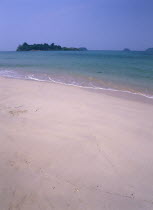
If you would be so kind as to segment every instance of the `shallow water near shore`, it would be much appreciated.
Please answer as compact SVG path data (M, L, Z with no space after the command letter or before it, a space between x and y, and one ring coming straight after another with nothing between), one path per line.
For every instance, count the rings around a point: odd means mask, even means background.
M153 55L148 54L145 52L134 52L112 51L85 51L81 52L50 51L48 52L44 51L40 51L38 52L0 52L0 76L22 79L25 79L41 81L47 81L82 87L92 89L100 90L102 89L112 91L117 91L134 94L141 95L153 99Z

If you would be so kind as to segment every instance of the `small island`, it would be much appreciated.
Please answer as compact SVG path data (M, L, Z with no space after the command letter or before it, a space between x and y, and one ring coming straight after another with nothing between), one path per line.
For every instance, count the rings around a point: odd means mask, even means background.
M126 48L122 51L128 52L132 51L131 50L127 48Z
M29 45L29 44L25 42L21 45L19 45L16 51L87 51L87 48L83 47L79 48L69 47L71 48L66 47L62 47L59 45L53 44L55 43L50 44L50 45L46 43L42 44L35 44Z
M153 53L153 48L150 48L146 49L146 53L147 52Z

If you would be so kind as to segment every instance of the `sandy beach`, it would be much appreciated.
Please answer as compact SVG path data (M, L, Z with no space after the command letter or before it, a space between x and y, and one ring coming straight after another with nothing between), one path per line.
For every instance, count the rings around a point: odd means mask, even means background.
M0 78L0 210L90 210L153 210L153 104L141 101L133 100L70 86L66 86L52 83L20 80Z

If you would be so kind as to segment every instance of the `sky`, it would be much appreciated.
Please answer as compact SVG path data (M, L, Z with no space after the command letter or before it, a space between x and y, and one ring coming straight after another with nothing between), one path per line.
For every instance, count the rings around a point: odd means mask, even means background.
M60 46L75 47L86 47L92 50L121 50L124 48L129 48L133 50L143 50L150 47L153 47L153 0L0 0L0 51L15 50L19 44L26 42L30 44L37 43L53 43L62 45Z

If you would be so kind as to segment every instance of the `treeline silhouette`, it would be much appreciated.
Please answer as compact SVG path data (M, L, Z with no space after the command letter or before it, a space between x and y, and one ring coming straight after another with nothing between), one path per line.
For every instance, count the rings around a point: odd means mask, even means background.
M42 44L35 44L29 45L28 43L24 42L23 44L18 46L17 51L83 51L87 50L87 49L83 47L81 48L75 48L71 47L71 48L66 47L62 47L59 45L53 44L55 43L50 44L50 45L46 43Z

